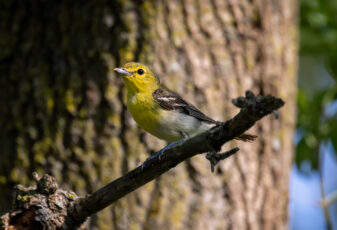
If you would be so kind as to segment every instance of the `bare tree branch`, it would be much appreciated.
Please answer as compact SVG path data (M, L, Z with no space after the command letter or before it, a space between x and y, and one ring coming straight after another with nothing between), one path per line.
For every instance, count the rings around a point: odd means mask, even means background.
M219 123L212 129L188 140L167 150L160 160L159 157L151 159L146 163L145 167L140 166L95 192L87 197L78 199L73 205L69 213L69 217L67 220L71 225L83 223L88 216L101 210L127 194L156 178L185 160L201 153L220 150L221 146L227 142L242 134L251 127L259 120L266 115L272 113L284 105L283 100L270 96L261 96L255 97L252 92L247 91L246 96L233 100L233 104L241 108L240 112L232 119L224 123Z
M117 200L163 174L173 167L189 158L201 153L219 151L222 145L231 140L241 135L263 117L272 113L284 105L283 100L270 96L255 96L252 92L246 91L246 97L239 97L232 102L242 110L233 118L224 123L220 122L213 128L208 131L166 150L164 154L160 157L155 157L148 160L145 165L138 167L95 192L85 197L78 198L63 191L61 193L47 187L51 184L56 188L54 183L49 182L49 177L44 176L41 179L35 176L39 186L34 189L30 189L28 194L33 194L43 190L43 199L49 201L48 205L54 201L57 207L59 200L55 194L61 194L62 200L62 208L59 208L60 217L55 213L56 207L51 211L53 215L48 211L44 207L43 212L38 212L41 225L48 226L48 229L75 229L81 226L89 216L103 209ZM213 166L219 161L228 157L238 151L238 149L234 149L218 156L214 155L212 159L217 161ZM26 209L37 213L36 209L40 210L37 201L31 198L34 202L29 202L30 206ZM2 217L3 226L8 225L11 221L11 214L7 214ZM49 227L54 224L56 227ZM50 216L42 216L45 214ZM55 225L53 221L58 223ZM60 221L55 221L55 218Z

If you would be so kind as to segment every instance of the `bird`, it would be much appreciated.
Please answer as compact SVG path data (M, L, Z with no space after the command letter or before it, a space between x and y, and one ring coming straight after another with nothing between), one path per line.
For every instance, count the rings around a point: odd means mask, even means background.
M127 90L127 96L126 105L136 123L145 131L160 139L167 141L169 144L161 150L155 153L151 158L157 156L161 157L167 149L188 139L204 132L215 126L217 122L203 113L192 104L183 99L180 95L164 86L156 75L145 65L141 63L130 62L125 64L123 68L114 68L114 71L121 75ZM236 138L245 141L252 139L249 134L244 134Z

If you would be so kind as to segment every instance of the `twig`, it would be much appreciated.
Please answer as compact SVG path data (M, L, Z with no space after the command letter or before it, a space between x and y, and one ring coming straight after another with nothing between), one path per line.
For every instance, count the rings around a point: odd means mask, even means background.
M337 190L327 195L323 198L322 198L320 202L321 206L323 206L325 208L329 208L330 205L337 201Z
M323 175L323 169L324 157L324 153L323 151L319 151L319 158L318 167L320 183L320 188L321 192L322 200L325 200L325 191ZM323 210L326 223L327 227L328 230L332 230L332 224L328 206L323 206Z
M239 151L239 148L234 148L226 152L218 154L217 152L213 151L206 154L206 159L210 161L211 169L212 172L214 172L214 169L216 165L220 161L225 159L234 154L238 151Z

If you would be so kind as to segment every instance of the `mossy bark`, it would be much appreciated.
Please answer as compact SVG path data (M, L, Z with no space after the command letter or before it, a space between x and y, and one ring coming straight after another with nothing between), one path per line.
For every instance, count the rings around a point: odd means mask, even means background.
M292 156L292 133L295 119L296 61L296 2L291 0L263 1L184 0L156 1L109 1L103 0L86 2L58 1L5 1L1 3L0 22L0 104L0 122L2 129L0 136L0 213L9 209L13 185L19 183L26 185L31 183L33 171L53 174L63 187L68 187L80 195L90 193L138 165L148 157L148 153L159 149L164 143L141 131L132 119L123 103L125 96L121 80L111 69L128 61L138 61L148 64L167 86L181 94L215 120L225 120L239 111L230 104L231 99L243 94L248 88L256 93L276 95L285 100L286 105L280 112L278 120L269 117L254 127L250 132L259 135L258 141L246 144L237 141L227 148L239 146L241 150L237 155L220 164L213 175L210 171L209 164L202 156L196 157L170 171L155 182L150 183L91 218L89 224L91 229L234 229L284 229L287 224L287 210L288 178Z

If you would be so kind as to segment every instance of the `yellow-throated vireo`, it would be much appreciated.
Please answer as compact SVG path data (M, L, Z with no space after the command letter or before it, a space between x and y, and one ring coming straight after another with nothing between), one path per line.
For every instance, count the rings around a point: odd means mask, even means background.
M216 124L216 121L208 117L194 106L183 99L176 93L168 89L161 84L159 80L151 71L148 67L140 63L131 62L126 64L123 68L115 68L114 70L123 76L123 80L127 89L127 106L136 123L144 130L157 137L172 143L167 146L159 152L159 158L164 150L176 143L180 140L184 140L197 135L208 130ZM245 136L242 136L242 138L238 137L237 139L247 140Z

